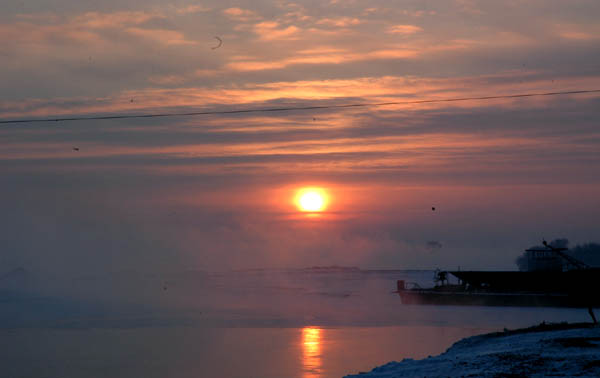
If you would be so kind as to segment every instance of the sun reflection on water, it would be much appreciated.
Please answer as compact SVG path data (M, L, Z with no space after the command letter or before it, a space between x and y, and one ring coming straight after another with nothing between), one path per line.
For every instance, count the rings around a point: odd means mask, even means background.
M321 350L321 329L313 327L306 327L302 329L303 368L304 373L303 378L312 378L319 377L322 371Z

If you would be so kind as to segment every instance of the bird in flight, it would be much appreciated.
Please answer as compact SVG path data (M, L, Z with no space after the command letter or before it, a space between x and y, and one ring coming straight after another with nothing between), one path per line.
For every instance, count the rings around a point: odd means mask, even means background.
M211 48L212 49L214 50L220 47L221 47L222 43L223 43L221 39L217 36L213 37L218 41L218 45Z

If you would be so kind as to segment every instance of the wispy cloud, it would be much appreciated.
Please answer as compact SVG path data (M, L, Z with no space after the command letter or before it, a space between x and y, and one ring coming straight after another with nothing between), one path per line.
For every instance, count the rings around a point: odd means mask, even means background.
M194 42L186 39L181 31L152 27L148 23L155 20L166 20L166 15L156 12L133 11L129 12L121 11L111 13L89 12L70 18L61 17L51 14L42 15L37 17L19 16L19 21L12 24L0 25L0 37L9 40L11 45L18 44L45 44L60 41L83 43L105 43L115 40L114 36L121 34L135 36L163 44L193 44Z
M193 4L179 7L175 7L175 12L178 14L191 14L208 12L212 10L212 8L204 6L205 5L199 4Z
M417 26L413 25L394 25L387 28L386 33L395 34L409 35L414 34L423 31L423 29Z
M566 89L587 86L600 86L600 78L588 75L562 78L545 73L514 70L493 75L432 79L392 76L329 80L276 81L259 84L234 85L207 88L199 87L150 88L136 90L128 90L102 98L56 98L51 100L37 99L15 102L0 102L0 116L4 118L13 117L106 112L125 112L186 107L239 106L255 105L260 106L282 100L300 102L315 100L344 100L377 102L420 99L439 99L455 97L473 97L494 94L506 94L526 92L539 92L541 87L552 91L554 81L570 83ZM158 77L154 79L157 84L178 85L192 79L194 75L204 75L201 71L190 76ZM485 102L459 102L453 105L460 108L487 107ZM513 100L498 100L498 103L518 105ZM330 48L316 52L330 51L333 55L337 54L336 49ZM311 51L306 51L307 61L312 60ZM443 104L428 104L428 108L444 106ZM545 99L539 98L531 100L543 104ZM386 58L387 52L376 52ZM410 106L395 107L405 108Z
M253 27L253 31L262 39L267 41L278 40L286 40L297 39L301 29L293 25L284 26L274 21L265 21L255 24Z
M337 18L322 18L315 23L318 25L324 25L343 28L360 24L361 20L357 18L347 17L341 17Z
M242 22L247 22L259 19L261 18L257 13L251 10L234 7L223 10L223 13L228 17L234 20Z
M560 38L577 41L592 41L600 39L600 27L596 26L589 25L585 26L573 25L560 24L555 26L556 32Z
M125 31L133 35L142 37L146 39L168 45L193 45L197 43L197 42L186 39L183 33L176 31L172 30L160 29L147 29L135 27L125 29Z

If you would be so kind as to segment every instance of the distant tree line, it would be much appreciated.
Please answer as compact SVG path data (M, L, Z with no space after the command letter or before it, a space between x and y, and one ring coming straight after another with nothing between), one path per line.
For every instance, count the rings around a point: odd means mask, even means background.
M572 248L568 247L569 243L569 240L565 238L560 238L554 240L549 243L552 247L559 248L569 248L569 250L564 252L579 260L591 266L600 266L600 244L592 242L589 243L579 244ZM521 271L527 270L527 258L525 252L516 258L515 262ZM541 245L536 245L527 249L545 249L545 247Z

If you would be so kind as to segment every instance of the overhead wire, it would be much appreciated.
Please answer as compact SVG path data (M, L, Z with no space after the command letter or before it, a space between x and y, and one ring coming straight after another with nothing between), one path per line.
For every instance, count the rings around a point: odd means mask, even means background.
M51 118L40 118L0 120L0 124L4 125L13 124L62 122L73 121L107 120L145 118L178 117L183 117L207 115L222 115L269 112L305 111L312 110L353 108L366 107L378 107L387 106L451 102L472 101L484 101L498 99L503 99L533 97L565 95L600 93L600 89L592 89L590 90L579 90L546 92L513 94L471 97L465 97L419 100L414 100L396 101L372 103L367 102L361 103L319 105L288 107L262 108L223 110L213 110L189 112L156 113L136 114L122 114L99 116L82 116Z

